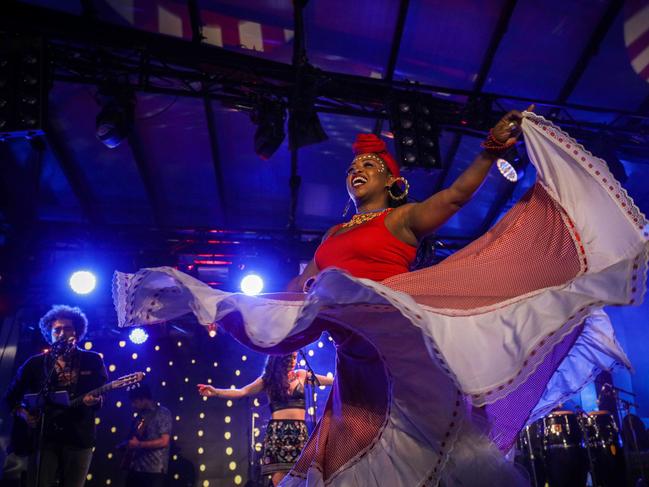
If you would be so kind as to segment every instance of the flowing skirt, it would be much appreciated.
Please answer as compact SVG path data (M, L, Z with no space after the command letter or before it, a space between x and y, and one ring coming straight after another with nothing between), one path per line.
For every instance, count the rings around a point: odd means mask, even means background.
M283 482L284 486L437 486L526 485L500 453L509 450L521 428L585 386L600 371L618 365L630 366L601 307L639 303L643 295L649 247L649 227L645 218L602 161L542 117L526 112L522 126L529 158L537 169L537 183L488 233L434 267L392 277L380 283L354 277L334 267L320 273L308 294L284 293L254 297L218 291L170 267L144 269L135 274L115 273L114 296L120 327L156 323L191 312L205 325L218 322L241 343L265 353L286 353L316 340L323 331L329 331L337 347L336 377L324 414L293 469Z

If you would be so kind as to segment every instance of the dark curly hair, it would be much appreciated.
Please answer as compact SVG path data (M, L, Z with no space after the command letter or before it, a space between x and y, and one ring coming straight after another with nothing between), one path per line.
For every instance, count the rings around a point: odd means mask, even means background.
M267 357L262 376L262 380L264 385L264 390L273 401L287 401L289 393L289 385L288 374L291 369L291 365L293 358L293 354L285 355L270 355Z
M77 307L73 307L65 305L55 305L39 320L39 328L44 338L48 343L52 344L51 331L52 327L55 321L62 319L66 319L71 321L75 329L77 340L81 340L86 335L88 324L87 317L81 309Z

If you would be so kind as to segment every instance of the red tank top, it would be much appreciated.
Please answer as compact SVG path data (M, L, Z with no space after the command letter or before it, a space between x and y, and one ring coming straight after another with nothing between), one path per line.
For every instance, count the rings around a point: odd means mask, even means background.
M329 267L336 267L346 271L355 277L366 278L376 281L381 281L391 276L409 271L410 266L416 257L416 248L400 240L391 233L384 224L388 211L366 223L357 226L341 234L335 234L326 239L318 248L315 254L315 262L319 270L323 270ZM340 224L334 231L339 230Z

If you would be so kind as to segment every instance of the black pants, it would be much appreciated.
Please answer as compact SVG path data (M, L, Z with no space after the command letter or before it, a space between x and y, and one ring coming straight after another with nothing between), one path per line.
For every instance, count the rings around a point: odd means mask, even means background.
M160 473L151 473L145 472L129 471L126 478L125 487L164 487L166 476L166 474Z
M39 487L49 487L55 484L58 479L60 487L83 487L85 483L92 456L92 448L80 448L52 443L47 443L41 450L40 476ZM36 455L32 455L29 460L28 475L28 486L34 487L36 482Z

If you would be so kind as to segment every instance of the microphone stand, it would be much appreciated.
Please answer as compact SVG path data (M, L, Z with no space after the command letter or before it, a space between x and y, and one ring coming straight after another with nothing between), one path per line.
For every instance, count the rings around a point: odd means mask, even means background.
M589 418L585 411L579 406L575 408L579 416L577 419L581 430L584 437L584 441L586 448L587 456L591 478L591 482L593 486L599 486L596 475L595 462L591 449L591 440L590 435L588 431L589 423L588 425Z
M47 361L48 357L51 357L52 363L49 369L47 369L47 375L37 395L36 404L40 407L39 430L36 440L36 462L35 485L39 487L42 467L42 451L44 440L44 436L47 410L49 403L49 398L51 391L51 380L55 371L58 358L69 352L67 341L57 346L58 341L54 343L49 353L44 360Z
M315 427L316 423L316 387L319 387L321 385L319 380L317 377L315 372L310 365L303 350L299 349L298 351L305 363L305 366L307 370L307 377L306 382L311 382L311 404L312 408L310 413L308 406L307 409L307 414L310 419L311 428L310 429L309 434L311 434Z

